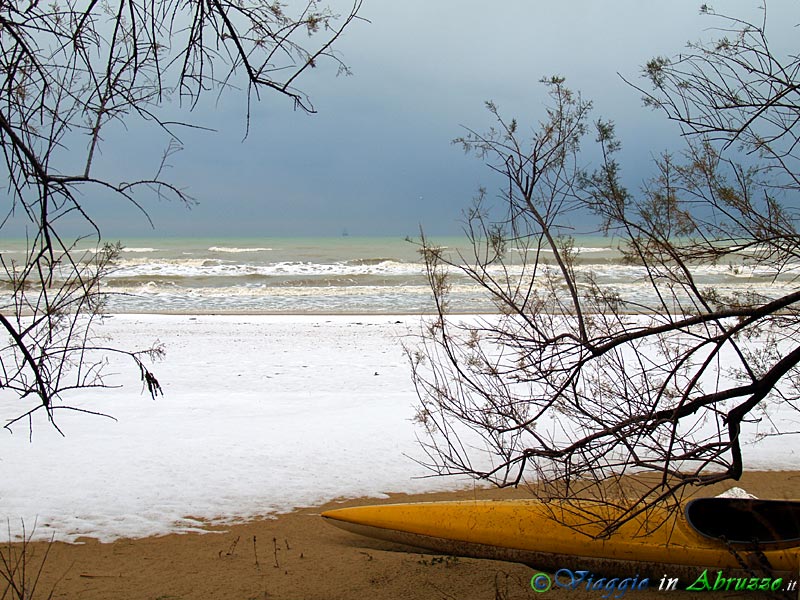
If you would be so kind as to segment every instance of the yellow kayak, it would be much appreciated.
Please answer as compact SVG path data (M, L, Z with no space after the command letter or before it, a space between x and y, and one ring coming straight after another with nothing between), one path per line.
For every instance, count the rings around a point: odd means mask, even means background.
M613 574L635 573L645 576L691 577L698 574L698 568L722 569L733 574L792 574L796 580L800 563L800 501L705 498L687 502L681 511L653 508L626 523L613 535L604 539L595 539L602 529L587 522L580 505L530 500L415 503L365 506L331 510L321 514L327 521L343 529L371 537L448 554L515 561L553 572L565 567L589 569L599 573ZM605 516L613 517L614 509L609 507Z

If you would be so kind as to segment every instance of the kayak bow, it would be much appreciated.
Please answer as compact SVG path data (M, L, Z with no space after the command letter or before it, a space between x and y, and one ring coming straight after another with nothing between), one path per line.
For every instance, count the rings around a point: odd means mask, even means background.
M702 498L685 503L683 512L655 507L624 523L613 536L597 539L601 526L588 523L580 504L525 500L440 502L374 505L331 510L321 514L330 524L361 535L448 554L513 561L552 571L572 564L604 574L618 574L629 569L644 576L660 576L668 571L672 576L696 574L698 567L726 569L730 573L797 574L800 563L800 501L791 501L718 498ZM614 516L614 507L604 507L610 517Z

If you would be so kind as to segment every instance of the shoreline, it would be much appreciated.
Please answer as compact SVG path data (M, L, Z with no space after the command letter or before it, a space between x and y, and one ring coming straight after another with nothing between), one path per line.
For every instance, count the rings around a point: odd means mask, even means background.
M78 544L55 543L50 546L39 588L48 591L55 585L54 598L70 598L130 600L141 598L168 600L234 598L261 599L281 598L338 599L412 600L436 598L531 599L530 578L538 571L525 565L487 560L441 556L350 534L323 522L318 514L326 508L395 502L513 498L526 496L526 490L476 488L459 492L412 495L395 493L384 499L360 498L334 501L317 506L301 508L275 518L255 520L225 527L213 527L206 533L173 534L105 543L85 538ZM787 497L796 492L800 471L746 472L741 482L727 482L699 490L702 495L712 495L738 485L760 497ZM552 589L548 598L599 598L602 593ZM34 566L48 549L45 542L31 544ZM649 597L646 592L627 592L624 597ZM580 569L578 559L572 564L565 564L563 568Z

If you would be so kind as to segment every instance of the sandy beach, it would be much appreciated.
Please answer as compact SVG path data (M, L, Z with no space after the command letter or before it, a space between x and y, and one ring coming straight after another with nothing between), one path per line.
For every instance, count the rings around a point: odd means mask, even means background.
M80 539L78 544L55 543L50 548L39 590L47 592L55 588L54 598L190 600L231 598L252 599L408 599L519 599L535 597L529 583L536 570L520 564L433 555L349 534L325 523L318 514L326 508L378 502L511 497L525 495L522 490L474 490L469 492L416 495L395 495L384 500L358 499L301 509L274 519L264 519L224 528L209 528L213 533L174 534L140 539L120 539L113 543L100 543L92 539ZM757 472L746 475L738 484L760 497L786 498L795 496L800 482L800 472ZM601 598L603 593L552 589L546 597ZM34 566L47 550L47 543L33 544ZM624 598L653 597L655 590L625 593ZM725 484L702 492L714 494L730 487ZM680 597L705 597L709 594L683 592ZM580 564L567 564L564 568L579 569ZM730 593L714 597L735 597Z

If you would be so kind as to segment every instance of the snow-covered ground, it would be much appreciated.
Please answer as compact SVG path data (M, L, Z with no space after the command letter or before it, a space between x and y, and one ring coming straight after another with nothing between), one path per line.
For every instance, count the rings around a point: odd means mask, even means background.
M400 339L418 330L420 316L229 316L128 315L109 318L100 330L121 348L135 348L159 339L167 348L166 360L153 366L166 394L154 401L144 393L134 366L111 365L118 375L108 381L123 384L122 389L83 391L70 403L113 415L118 421L64 411L56 414L64 438L43 419L34 419L32 442L25 423L17 424L13 435L0 429L0 518L7 519L13 532L36 525L36 537L71 540L84 535L106 540L192 530L204 522L237 520L318 504L339 497L379 496L387 492L416 492L459 488L467 482L419 477L429 474L408 456L420 456L412 420L416 398ZM748 456L748 468L800 469L800 455L781 438L769 438ZM6 398L0 407L4 420L21 412Z
M400 338L418 326L419 317L321 316L123 316L110 317L100 330L121 348L135 348L158 339L166 345L166 359L153 367L165 393L154 401L143 390L132 362L108 381L125 385L120 389L82 392L72 404L113 415L118 421L62 411L55 414L64 438L42 419L34 420L32 442L25 422L16 425L12 434L0 429L0 516L18 531L23 518L28 531L36 521L37 536L71 540L84 535L106 540L122 536L138 537L197 527L192 519L227 520L264 515L342 497L375 496L394 491L416 492L457 487L457 482L418 478L429 473L405 455L419 455L412 418L416 399ZM17 416L19 407L4 401L2 417Z

